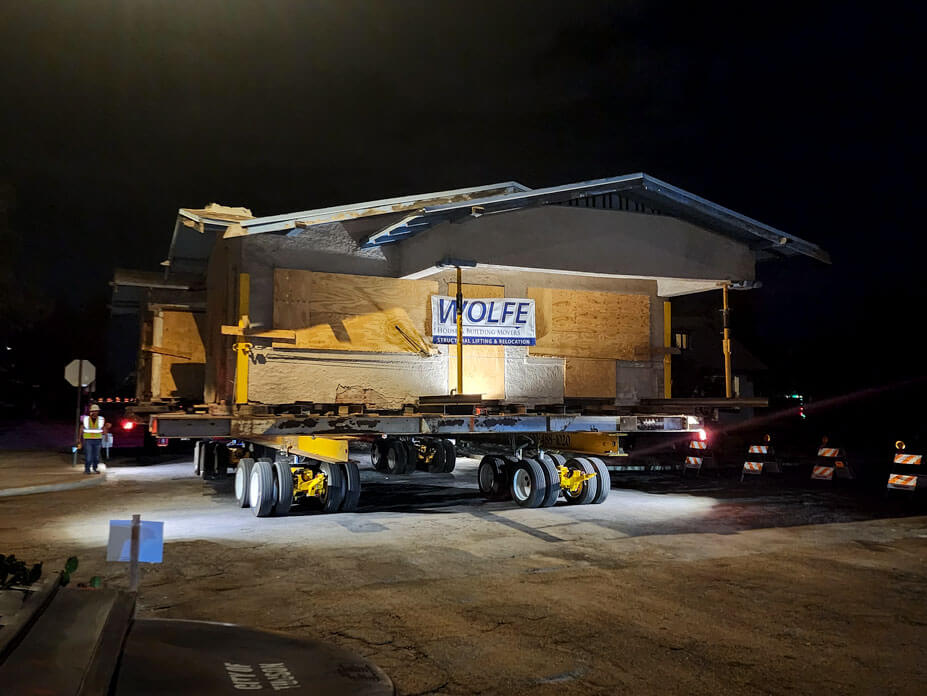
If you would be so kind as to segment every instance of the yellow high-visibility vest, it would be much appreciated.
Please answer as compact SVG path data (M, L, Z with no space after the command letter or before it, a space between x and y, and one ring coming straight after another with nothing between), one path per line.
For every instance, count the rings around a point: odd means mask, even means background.
M102 416L97 416L95 424L91 426L90 416L83 416L83 435L84 439L102 439L104 420Z

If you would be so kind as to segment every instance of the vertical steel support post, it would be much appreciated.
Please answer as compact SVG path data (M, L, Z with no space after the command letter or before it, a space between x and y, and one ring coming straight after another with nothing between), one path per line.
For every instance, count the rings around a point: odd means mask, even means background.
M663 334L665 352L663 360L664 370L664 398L668 399L672 398L672 366L670 350L672 343L671 301L664 301L663 306L664 311L663 324Z
M723 328L723 341L722 345L724 357L725 383L725 395L728 399L732 398L731 352L730 331L730 323L729 318L730 312L728 300L728 283L722 284L723 304L722 314Z
M239 301L238 305L239 317L239 327L242 333L239 337L239 341L234 347L236 352L235 401L236 405L247 404L248 398L249 365L250 361L249 355L251 344L246 342L244 331L249 327L249 321L250 275L242 272L239 276Z
M456 266L456 319L457 341L456 349L457 351L457 395L463 394L463 355L462 328L463 310L462 305L463 301L462 294L462 275L461 266Z

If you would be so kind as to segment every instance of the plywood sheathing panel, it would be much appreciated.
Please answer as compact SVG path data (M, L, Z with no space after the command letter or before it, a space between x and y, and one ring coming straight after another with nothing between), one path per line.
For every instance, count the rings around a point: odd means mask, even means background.
M296 331L296 348L394 353L419 353L430 349L430 297L438 291L437 283L429 280L412 280L282 269L276 269L274 276L274 328ZM293 347L293 344L273 344L282 347Z
M464 345L463 394L481 394L488 399L505 399L505 352L503 346L476 345ZM505 287L497 285L487 285L462 283L462 294L465 299L484 298L501 298L505 296ZM457 389L457 363L456 346L451 344L448 348L448 390ZM448 282L447 296L456 297L457 287L456 282Z
M206 319L203 314L183 311L163 310L161 314L161 326L160 347L173 353L191 356L187 359L165 354L159 355L160 369L160 397L165 398L186 398L199 400L202 396L206 354L203 339Z
M565 358L564 379L564 396L569 397L616 398L616 361L607 359L571 358Z
M612 293L540 288L527 288L527 296L536 302L537 345L528 350L531 355L631 360L650 360L650 297L643 295L627 295Z

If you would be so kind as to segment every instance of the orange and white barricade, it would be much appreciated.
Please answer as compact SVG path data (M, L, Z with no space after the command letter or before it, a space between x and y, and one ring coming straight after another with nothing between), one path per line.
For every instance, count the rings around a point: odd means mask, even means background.
M824 437L816 452L816 458L811 471L811 480L818 480L832 481L836 478L851 479L856 478L852 468L849 464L845 450L829 446L828 438Z
M895 444L897 450L894 456L887 485L888 489L914 492L918 486L920 472L922 460L922 454L907 454L903 452L905 445L901 440Z
M756 475L760 475L765 472L768 473L781 473L780 465L776 457L774 449L771 443L771 438L767 435L764 440L764 444L752 444L747 447L746 459L743 466L741 476L741 483L747 474Z
M713 456L707 440L697 439L693 439L689 443L683 465L683 477L690 470L694 469L697 475L708 462L713 461Z

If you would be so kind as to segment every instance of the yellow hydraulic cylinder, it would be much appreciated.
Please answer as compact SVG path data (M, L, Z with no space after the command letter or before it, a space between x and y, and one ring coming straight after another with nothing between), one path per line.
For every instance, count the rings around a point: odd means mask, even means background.
M664 301L663 305L664 311L664 320L663 324L664 336L664 348L668 351L664 353L663 361L664 369L664 398L668 399L672 398L672 364L670 350L672 342L671 301Z
M722 284L723 304L722 314L723 324L723 344L722 344L724 359L725 381L725 395L728 399L732 398L731 350L729 319L728 288L728 283Z
M456 324L457 342L456 346L457 354L457 395L463 394L463 354L462 327L463 309L462 305L463 301L462 294L462 274L461 269L458 265L456 268Z
M248 403L248 388L251 344L243 340L233 346L236 353L235 394L235 401L236 405ZM239 276L239 300L238 304L239 316L239 328L243 334L249 323L248 317L250 292L250 275L242 272Z

